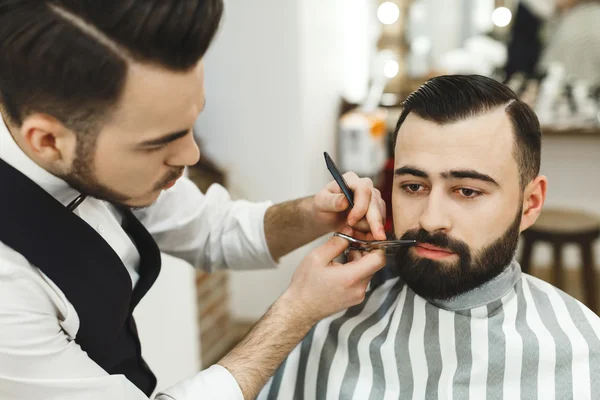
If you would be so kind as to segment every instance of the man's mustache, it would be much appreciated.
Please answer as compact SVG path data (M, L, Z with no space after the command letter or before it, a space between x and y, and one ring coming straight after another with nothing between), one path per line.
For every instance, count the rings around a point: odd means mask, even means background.
M175 180L181 177L184 171L184 168L180 168L176 170L174 170L171 172L162 180L157 184L157 188L161 188L165 186L174 180Z
M452 238L446 234L439 232L433 234L421 228L406 231L400 238L401 239L415 240L419 243L428 244L445 249L456 254L469 254L469 246L462 241Z

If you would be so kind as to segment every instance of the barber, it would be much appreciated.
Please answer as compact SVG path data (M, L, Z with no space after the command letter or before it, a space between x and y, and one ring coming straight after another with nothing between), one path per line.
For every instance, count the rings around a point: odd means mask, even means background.
M161 250L211 271L221 268L253 269L274 267L283 255L335 229L383 240L384 203L371 181L351 173L344 175L356 199L352 209L333 181L315 196L279 204L232 201L224 188L214 184L204 195L183 174L184 168L197 162L200 156L191 129L205 105L202 59L220 22L223 5L221 0L109 0L8 0L0 2L0 184L0 399L123 399L146 399L155 392L156 379L142 357L133 311L159 275ZM241 343L218 363L157 395L155 399L253 399L275 369L318 320L362 301L371 276L384 265L384 256L374 253L340 266L332 261L348 247L345 240L334 237L303 258L289 286ZM261 157L257 149L248 149L251 157Z

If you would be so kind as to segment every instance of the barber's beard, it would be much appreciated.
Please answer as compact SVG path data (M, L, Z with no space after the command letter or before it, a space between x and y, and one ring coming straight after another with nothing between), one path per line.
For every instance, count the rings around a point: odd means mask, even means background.
M427 299L449 299L478 287L496 277L507 267L514 257L519 238L522 208L521 206L515 219L502 236L492 243L473 255L468 245L462 241L454 239L443 233L432 234L422 229L411 230L404 233L400 239L410 239L440 247L454 253L458 256L458 260L454 262L445 262L417 256L410 248L401 248L395 257L395 265L399 270L400 276L415 293Z
M153 203L133 206L126 203L132 199L132 197L120 193L99 182L92 168L94 153L94 144L91 139L88 143L84 143L78 144L74 161L70 171L60 177L82 194L102 200L121 207L132 209L140 209L148 207ZM158 191L165 187L168 183L180 177L183 172L183 168L179 168L170 172L163 180L156 184L154 190Z
M64 180L71 186L82 194L112 203L116 205L128 207L125 203L130 197L121 194L100 183L93 171L92 167L94 160L94 156L95 140L90 139L86 140L78 140L75 156L71 169L61 177Z

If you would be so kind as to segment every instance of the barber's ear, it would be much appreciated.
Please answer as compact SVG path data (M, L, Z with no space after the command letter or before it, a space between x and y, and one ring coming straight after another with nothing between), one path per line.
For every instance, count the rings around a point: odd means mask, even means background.
M521 231L525 230L535 223L541 212L546 198L547 186L547 178L540 175L528 184L524 191L523 204L523 213L521 221L520 230Z
M24 149L32 158L48 167L63 169L68 169L73 158L76 146L76 135L57 120L50 116L42 114L35 114L26 117L20 129L21 138Z

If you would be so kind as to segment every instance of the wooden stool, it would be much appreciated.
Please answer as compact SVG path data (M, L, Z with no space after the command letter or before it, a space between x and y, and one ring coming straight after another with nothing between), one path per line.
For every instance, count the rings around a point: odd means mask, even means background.
M521 261L522 271L528 273L531 264L533 247L536 242L546 242L551 244L553 249L553 264L552 275L553 284L564 290L563 278L562 253L563 247L568 244L574 244L578 246L581 252L583 267L583 286L586 305L596 313L597 301L595 267L593 252L593 243L600 235L600 218L592 214L580 211L570 210L548 209L543 211L534 225L520 234L524 240Z

